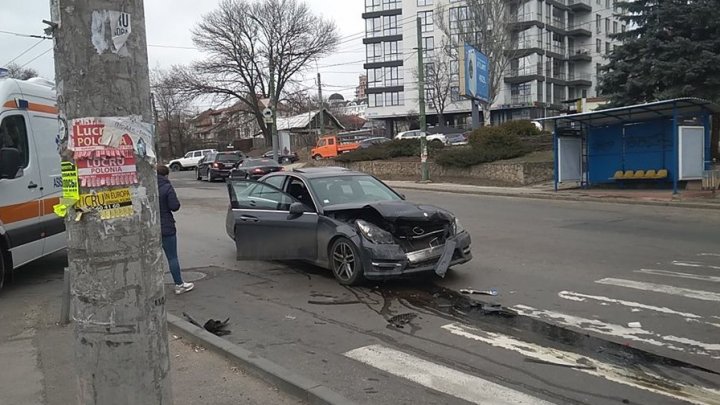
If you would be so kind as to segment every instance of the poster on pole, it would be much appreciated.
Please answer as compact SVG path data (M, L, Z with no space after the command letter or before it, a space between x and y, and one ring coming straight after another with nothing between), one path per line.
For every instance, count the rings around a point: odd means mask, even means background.
M464 44L459 51L460 89L460 94L464 97L484 102L489 102L489 97L490 83L489 60L487 56L478 50L468 44Z
M91 188L134 184L138 182L134 146L131 136L127 133L117 138L116 147L103 145L103 136L105 135L106 123L101 120L91 119L72 120L69 146L73 152L76 162L78 178L81 186Z

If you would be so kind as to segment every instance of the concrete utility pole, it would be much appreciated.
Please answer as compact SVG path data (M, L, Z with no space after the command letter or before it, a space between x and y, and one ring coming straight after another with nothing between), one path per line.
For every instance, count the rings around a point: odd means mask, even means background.
M427 129L426 118L424 65L422 38L422 19L418 17L417 20L417 37L418 45L417 49L418 55L418 80L419 102L419 113L421 136L421 158L422 172L421 179L425 182L429 181L429 174L427 160L427 139L426 135Z
M137 182L126 180L125 186L80 186L79 195L124 189L133 197L129 216L101 219L100 212L88 212L78 218L76 209L68 209L66 223L72 284L77 383L80 404L104 405L137 404L171 404L168 346L164 288L164 274L159 223L157 178L153 163L142 151L153 146L152 139L134 143L136 148L122 159L137 162L127 170L136 171ZM67 132L73 133L69 120L82 118L140 116L143 123L152 125L153 120L150 90L143 0L50 0L55 42L54 48L58 101L61 117L67 121ZM79 162L80 157L62 144L63 161Z
M325 127L324 112L324 102L322 92L322 88L321 75L318 71L317 75L318 91L318 95L320 103L319 123L320 131L321 136L324 132Z

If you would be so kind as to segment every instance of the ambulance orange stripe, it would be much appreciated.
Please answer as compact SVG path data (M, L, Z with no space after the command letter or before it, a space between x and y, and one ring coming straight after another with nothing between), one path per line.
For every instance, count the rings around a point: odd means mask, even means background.
M53 114L57 114L59 110L57 107L41 104L29 102L27 110L31 111L38 112ZM7 108L16 109L16 101L12 100L4 102L3 107Z
M8 224L38 217L39 216L48 215L54 213L53 206L59 203L59 197L53 197L42 200L38 200L12 205L0 207L0 221L4 224Z

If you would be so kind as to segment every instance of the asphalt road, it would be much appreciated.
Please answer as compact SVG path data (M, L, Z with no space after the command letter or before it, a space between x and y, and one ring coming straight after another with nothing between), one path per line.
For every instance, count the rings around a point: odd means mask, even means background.
M445 279L403 280L355 288L340 287L326 271L302 263L236 262L233 244L223 231L228 199L223 183L197 183L190 173L177 173L172 178L183 204L178 219L181 265L204 276L193 293L170 298L167 308L176 314L185 311L200 319L232 317L233 333L226 338L328 386L361 403L582 403L720 403L720 313L717 309L720 298L720 216L717 212L614 204L518 199L403 190L409 200L438 205L455 212L473 238L474 261L453 269ZM467 287L498 290L498 296L461 297L456 290ZM499 313L482 302L512 309L518 316Z

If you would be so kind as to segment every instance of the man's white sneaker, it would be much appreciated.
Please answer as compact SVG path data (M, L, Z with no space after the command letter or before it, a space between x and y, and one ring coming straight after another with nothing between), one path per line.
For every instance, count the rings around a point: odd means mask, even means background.
M175 294L182 294L190 291L194 288L194 284L192 283L183 283L183 284L175 286Z

